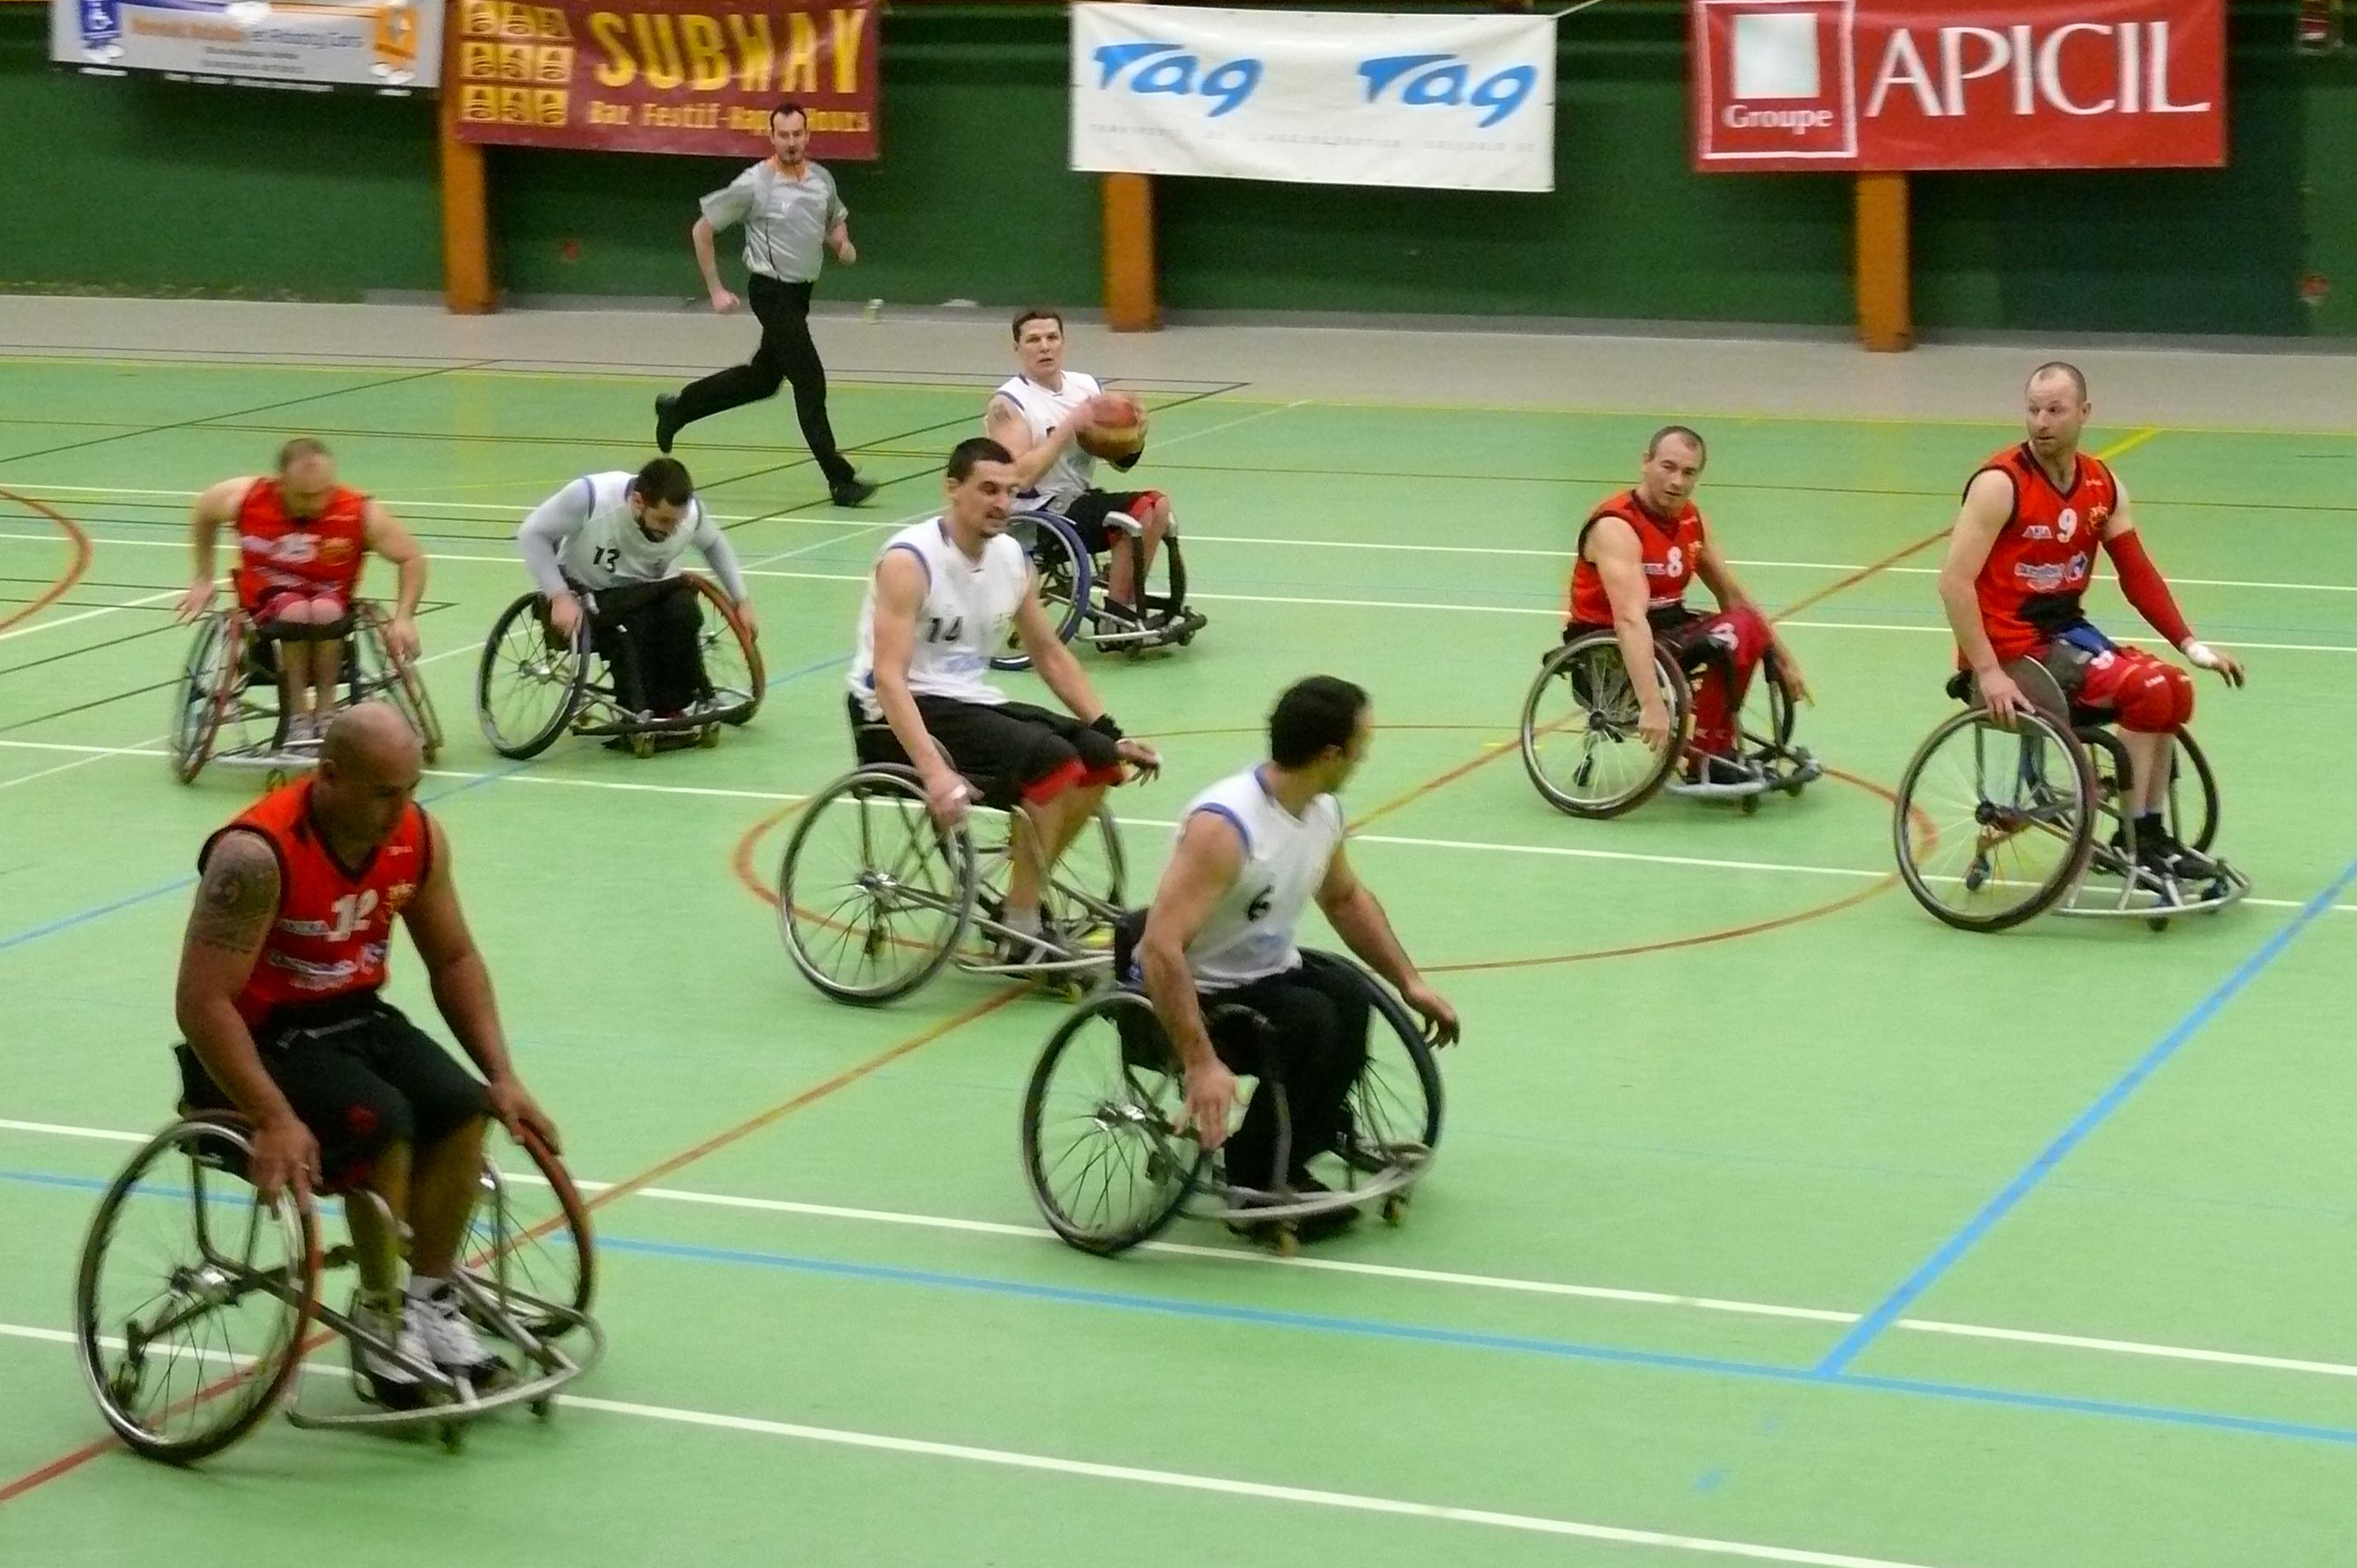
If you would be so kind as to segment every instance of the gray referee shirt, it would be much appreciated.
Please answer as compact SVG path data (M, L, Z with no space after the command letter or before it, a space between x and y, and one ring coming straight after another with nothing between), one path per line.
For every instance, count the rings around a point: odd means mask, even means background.
M826 233L848 217L831 174L816 163L807 163L800 180L782 175L772 160L765 159L747 169L726 188L702 198L701 214L716 232L741 222L745 225L744 260L748 270L787 283L814 282L822 268Z

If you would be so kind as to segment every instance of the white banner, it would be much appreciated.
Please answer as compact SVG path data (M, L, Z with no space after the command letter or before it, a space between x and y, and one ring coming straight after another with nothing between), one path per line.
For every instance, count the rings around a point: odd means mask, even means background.
M1134 4L1075 4L1072 8L1071 166L1078 170L1224 177L1294 182L1534 191L1554 189L1555 22L1548 17L1229 10Z
M361 87L396 93L436 85L440 69L442 0L310 0L274 5L264 0L51 0L51 59L102 75L150 70L178 79L326 91L338 87Z

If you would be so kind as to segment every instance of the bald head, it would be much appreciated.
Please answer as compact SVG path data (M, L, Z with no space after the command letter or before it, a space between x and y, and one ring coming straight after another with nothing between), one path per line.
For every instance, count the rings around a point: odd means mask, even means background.
M422 767L422 746L405 718L387 702L369 701L346 708L334 716L322 741L320 758L340 772L356 777L414 774Z
M314 808L330 837L347 848L371 849L392 835L423 776L423 746L404 717L387 703L371 701L348 707L335 716L323 737L313 798Z

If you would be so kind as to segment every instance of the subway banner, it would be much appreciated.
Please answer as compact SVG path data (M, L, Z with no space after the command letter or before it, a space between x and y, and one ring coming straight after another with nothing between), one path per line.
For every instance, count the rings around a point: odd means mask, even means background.
M1550 17L1241 10L1132 4L1074 4L1072 11L1071 166L1077 170L1203 176L1308 183L1545 192L1554 187L1555 24Z
M870 160L879 156L876 0L560 0L552 5L500 0L454 0L449 23L457 31L454 76L446 90L456 96L458 135L468 142L754 158L768 154L768 118L780 101L803 105L810 122L812 156L823 160Z
M395 94L436 84L440 68L442 0L305 0L298 4L272 4L265 0L51 0L51 60L92 74L160 73L172 79L319 91L361 87Z
M2031 169L2222 166L2226 146L2224 0L1692 0L1690 7L1695 166L1703 171Z

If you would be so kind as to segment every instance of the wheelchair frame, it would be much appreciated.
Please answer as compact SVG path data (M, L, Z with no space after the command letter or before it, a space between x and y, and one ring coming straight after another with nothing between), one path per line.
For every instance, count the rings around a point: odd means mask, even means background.
M686 570L681 574L701 599L706 616L700 638L712 696L680 716L661 719L619 706L609 664L595 649L592 624L594 593L583 596L583 618L568 648L558 650L546 619L547 599L537 592L523 594L504 610L487 639L476 674L476 714L482 735L500 755L521 761L538 756L565 733L595 737L623 737L635 757L651 757L660 736L693 734L700 746L716 746L720 725L742 726L755 715L765 695L767 675L758 642L748 632L726 594L704 574ZM526 718L511 727L495 714L494 681L511 673L559 699L536 724ZM714 654L721 646L719 626L733 634L746 684L727 686L714 677Z
M2100 712L2074 709L2045 666L2025 657L2006 665L2031 708L2011 725L1994 721L1965 673L1951 681L1949 690L1967 705L1938 725L1912 756L1894 794L1893 838L1900 871L1911 895L1930 914L1960 929L1992 933L2017 926L2051 908L2062 915L2142 918L2158 931L2176 915L2219 910L2249 894L2249 878L2220 859L2210 858L2211 876L2182 879L2137 864L2135 815L2121 809L2132 773L2127 749ZM1962 875L1928 873L1920 862L1914 820L1924 777L1944 746L1967 731L1973 735L1975 851ZM2190 733L2180 727L2172 734L2169 782L2164 804L2173 837L2205 858L2216 834L2221 803L2214 772ZM1932 884L1959 882L1969 894L1989 886L2026 885L1996 865L2003 846L2033 831L2061 843L2062 854L2016 904L1982 915L1957 909L1941 897ZM1997 762L2012 774L2007 800L1991 798L1989 737L2002 737ZM2199 794L2200 817L2190 823L2180 788L2189 776ZM2061 760L2069 775L2069 796L2047 762L2048 755ZM2117 825L2117 845L2097 832L2106 817ZM2090 881L2097 876L2116 883L2116 889L2098 889ZM1943 824L1930 823L1933 842Z
M1690 750L1694 707L1692 682L1681 661L1655 639L1655 676L1670 702L1674 744L1652 754L1631 785L1598 797L1568 787L1592 778L1599 744L1641 746L1638 699L1613 631L1599 629L1578 633L1547 654L1523 703L1518 738L1525 771L1544 799L1565 814L1601 821L1631 811L1663 789L1683 797L1735 800L1746 814L1756 811L1760 797L1776 790L1795 797L1824 770L1808 750L1792 745L1796 715L1772 647L1755 670L1738 719L1738 757L1752 768L1755 777L1726 783L1674 779L1680 761L1700 755ZM1555 681L1563 680L1577 697L1582 665L1589 682L1606 679L1606 665L1618 686L1590 693L1573 713L1544 720L1541 712ZM1550 737L1569 726L1580 718L1580 760L1563 779L1542 754Z
M955 829L944 830L931 819L921 778L907 765L871 763L840 777L811 797L802 809L780 866L777 904L781 939L795 967L823 993L847 1004L877 1005L911 993L952 961L964 972L1027 980L1072 981L1110 967L1110 931L1121 912L1126 863L1111 808L1101 802L1092 829L1084 827L1058 865L1042 878L1042 913L1051 929L1037 961L1000 961L990 950L999 944L1039 940L1005 925L999 917L1005 873L1013 854L1011 826L1020 805L1006 811L976 805ZM847 897L835 896L823 913L807 893L797 896L797 870L813 834L833 806L847 800L856 802L860 852ZM914 955L909 967L867 984L847 981L820 961L803 926L856 938L866 958L894 948ZM911 911L944 923L930 940L920 942L894 929L894 921ZM1073 874L1074 858L1092 838L1101 859L1102 886L1085 883ZM898 833L899 843L880 850L873 802L886 804L881 834ZM1004 834L986 825L977 834L977 822L1008 824Z
M197 634L174 690L169 753L174 777L191 784L209 763L280 770L308 765L310 754L286 749L287 723L274 649L266 665L263 650L286 639L258 629L242 607L233 605L199 617ZM393 660L385 637L387 618L374 601L354 600L350 626L340 639L339 678L345 707L374 697L385 700L401 712L419 737L428 764L435 759L444 740L429 693L412 662Z
M290 1424L315 1429L432 1428L456 1452L468 1423L519 1403L545 1419L555 1392L591 1369L604 1353L604 1335L588 1313L595 1289L594 1251L587 1212L564 1166L533 1136L522 1144L556 1211L527 1227L515 1217L509 1179L487 1154L475 1223L452 1282L474 1323L501 1348L510 1380L479 1391L468 1380L410 1360L392 1344L319 1300L322 1275L352 1261L349 1244L322 1251L315 1203L286 1198L264 1208L242 1177L253 1151L248 1122L232 1113L185 1114L149 1140L108 1187L85 1240L75 1283L75 1326L84 1380L109 1426L137 1454L169 1463L192 1464L236 1443L283 1402ZM192 1202L195 1257L176 1263L166 1280L170 1293L153 1322L102 1320L101 1296L117 1222L133 1197ZM165 1372L162 1410L145 1419L133 1406L153 1346L250 1298L276 1304L271 1346L261 1355L212 1349L210 1333L190 1358L201 1365L231 1364L174 1401L175 1372ZM285 1391L330 1336L404 1368L416 1380L425 1402L415 1408L317 1412ZM553 1294L511 1279L522 1251L560 1230L570 1241L569 1275ZM245 1257L232 1256L213 1242L213 1213L231 1203L244 1208ZM151 1184L156 1166L178 1153L188 1176L185 1190ZM156 1431L157 1422L183 1414L203 1418L209 1405L220 1412L182 1436ZM259 1267L252 1254L265 1228L275 1232L277 1260ZM235 1186L242 1198L206 1192L211 1174ZM345 1194L345 1202L382 1202L362 1187ZM561 1342L577 1334L587 1342L570 1350ZM152 1288L140 1311L158 1302Z
M1098 650L1139 653L1159 647L1188 645L1208 618L1184 604L1188 579L1176 530L1166 534L1159 548L1167 591L1152 594L1143 568L1143 525L1124 512L1108 514L1109 549L1128 551L1135 565L1143 620L1134 621L1107 610L1103 575L1074 524L1060 512L1044 509L1015 514L1008 522L1038 573L1041 601L1056 622L1058 640L1070 644L1077 639ZM1011 632L1007 649L991 659L992 668L1007 672L1029 670L1032 661Z
M1338 955L1318 953L1355 975L1371 1001L1369 1058L1351 1092L1348 1142L1336 1156L1347 1176L1344 1187L1320 1193L1240 1187L1227 1181L1220 1155L1176 1127L1184 1105L1183 1079L1167 1034L1139 986L1128 983L1101 988L1068 1014L1044 1047L1028 1084L1021 1117L1026 1180L1043 1216L1060 1238L1079 1250L1109 1257L1150 1240L1180 1217L1262 1228L1282 1256L1297 1250L1299 1220L1348 1208L1379 1205L1386 1224L1401 1223L1414 1187L1428 1173L1437 1153L1445 1101L1434 1048L1404 1004L1361 966ZM1053 1154L1044 1146L1059 1067L1086 1049L1114 1058L1114 1072L1097 1073L1096 1102L1084 1112L1058 1119L1086 1122L1097 1134L1136 1143L1139 1160L1125 1155L1092 1155L1080 1163L1081 1180L1092 1170L1127 1177L1133 1196L1141 1173L1150 1184L1146 1199L1119 1222L1087 1223L1055 1186L1078 1143ZM1262 1076L1253 1092L1275 1095L1278 1124L1276 1169L1290 1169L1290 1121L1280 1083ZM1263 1050L1282 1048L1266 1022L1246 1007L1213 1003L1207 1010L1207 1025L1241 1014L1263 1032ZM1113 1037L1082 1045L1083 1033L1101 1021L1111 1023ZM1386 1033L1399 1047L1396 1058L1383 1048Z

